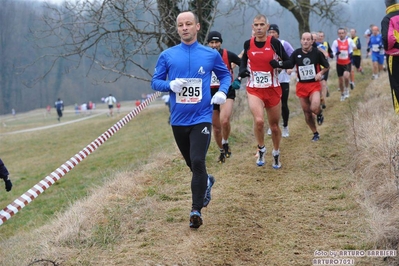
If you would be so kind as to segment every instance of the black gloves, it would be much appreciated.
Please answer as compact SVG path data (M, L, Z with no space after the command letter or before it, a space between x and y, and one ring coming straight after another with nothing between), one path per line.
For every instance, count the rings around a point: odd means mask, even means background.
M367 48L366 52L367 51L368 54L370 52L370 48Z
M279 61L272 59L274 60L272 60L268 63L274 68L281 68L283 64L281 63L283 62Z
M244 71L240 73L239 72L239 77L244 78L245 78L250 76L250 72L247 70Z
M3 179L5 183L5 188L7 192L11 191L12 187L12 183L10 179L7 177L3 177Z
M341 52L340 51L336 51L338 52L334 55L336 56L339 56Z

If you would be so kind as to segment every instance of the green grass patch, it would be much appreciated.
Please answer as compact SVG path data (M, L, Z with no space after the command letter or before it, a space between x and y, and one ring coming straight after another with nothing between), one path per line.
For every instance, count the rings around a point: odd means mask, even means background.
M151 160L151 154L157 150L173 150L173 137L170 127L157 125L166 124L168 117L168 110L164 108L147 108L111 137L102 145L46 191L1 226L0 230L3 237L8 237L23 230L29 231L44 224L56 213L64 210L77 200L87 196L93 188L100 186L116 172L121 171L134 171L137 166L142 165ZM1 157L10 172L10 177L14 186L10 193L0 192L0 204L3 208L55 170L97 138L122 118L122 114L117 117L109 118L105 114L82 121L52 128L24 133L1 135ZM36 116L32 111L26 117L19 115L18 120L11 124L7 129L18 130L41 126L34 117L40 117L41 109ZM155 195L155 190L148 189L148 195ZM57 120L52 124L58 124Z

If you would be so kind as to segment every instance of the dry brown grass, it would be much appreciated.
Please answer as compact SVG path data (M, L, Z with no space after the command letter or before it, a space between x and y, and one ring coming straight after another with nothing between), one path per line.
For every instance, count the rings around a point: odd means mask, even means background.
M362 203L368 213L368 220L371 226L369 233L375 247L382 249L397 249L399 236L399 207L398 166L399 144L397 131L399 127L399 121L397 116L393 111L388 79L384 78L372 82L364 96L365 101L359 105L357 110L354 114L353 118L351 139L354 144L350 147L354 155L354 169L356 176L356 183L359 193L362 197Z
M331 97L328 98L324 124L320 128L321 139L317 144L310 141L312 134L306 125L292 86L290 99L291 111L290 127L291 137L282 140L281 147L283 168L277 171L271 168L271 139L267 139L267 164L263 167L255 167L255 143L252 130L252 120L242 100L234 116L231 144L233 155L223 166L216 163L218 153L213 142L208 155L208 170L217 178L212 193L213 198L209 207L203 210L204 225L197 230L189 230L188 217L191 203L190 174L177 149L170 153L160 152L153 155L154 161L131 172L119 172L105 186L95 189L87 199L74 203L69 210L53 219L46 226L29 233L19 234L0 243L1 261L4 265L25 265L36 259L48 259L56 261L61 265L305 265L311 265L315 250L370 249L376 247L386 249L389 245L375 245L383 240L387 243L392 240L387 232L396 228L394 214L396 207L372 204L371 199L381 199L384 193L371 191L373 187L396 192L396 187L387 183L395 181L390 170L390 157L393 149L382 144L392 132L373 134L383 128L389 128L389 124L370 112L375 109L388 119L394 120L389 95L382 91L379 101L368 92L376 82L372 82L366 91L366 86L370 83L367 77L358 76L357 86L348 101L340 103L335 81L330 82ZM357 265L391 265L382 258L354 258ZM392 201L393 194L384 196ZM356 146L350 145L356 136ZM386 91L388 84L382 84ZM239 96L245 100L245 93ZM397 124L391 124L394 130Z

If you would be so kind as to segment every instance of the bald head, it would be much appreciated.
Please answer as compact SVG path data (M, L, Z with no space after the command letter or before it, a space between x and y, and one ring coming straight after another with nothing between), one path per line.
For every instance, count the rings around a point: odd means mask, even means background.
M379 33L379 29L378 26L373 26L372 29L372 33L373 35L377 35Z
M311 33L309 32L305 32L302 34L301 41L301 45L303 50L308 51L311 49L313 42L313 38Z
M180 16L181 19L182 16L186 18L188 17L194 21L194 23L199 23L197 15L191 11L184 11L182 12L178 15L176 19L176 24L178 21Z
M200 23L199 25L197 16L192 12L190 11L187 11L180 13L177 17L176 21L177 25L177 30L182 42L189 45L197 41L197 33L200 29Z

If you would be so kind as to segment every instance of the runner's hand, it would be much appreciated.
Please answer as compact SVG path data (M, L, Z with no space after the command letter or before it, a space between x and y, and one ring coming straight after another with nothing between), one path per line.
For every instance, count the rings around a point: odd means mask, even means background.
M241 80L240 80L237 78L236 78L231 85L232 88L236 90L240 89L241 85Z
M240 73L239 72L239 77L244 78L248 77L249 75L250 77L250 72L247 70L244 71Z
M276 60L274 59L270 61L269 64L274 68L281 68L282 64L281 64Z
M178 78L176 79L171 81L169 85L171 90L176 93L180 93L181 92L183 87L186 82L187 84L187 81L183 79L178 79Z
M225 93L221 91L217 91L214 96L213 96L211 100L211 104L216 104L220 105L225 103L227 98L226 94Z
M4 177L3 179L5 183L5 188L7 192L11 191L12 187L12 183L10 179L8 177Z

